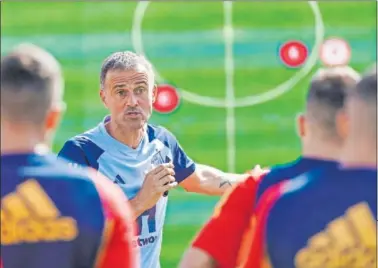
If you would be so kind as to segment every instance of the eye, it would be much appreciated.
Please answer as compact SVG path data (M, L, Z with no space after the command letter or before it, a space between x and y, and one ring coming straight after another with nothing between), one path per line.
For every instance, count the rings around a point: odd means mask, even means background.
M119 90L118 92L117 90L117 96L118 94L121 98L122 97L126 96L126 91L124 90Z
M143 87L139 87L135 89L134 92L136 94L142 94L145 90L145 88Z

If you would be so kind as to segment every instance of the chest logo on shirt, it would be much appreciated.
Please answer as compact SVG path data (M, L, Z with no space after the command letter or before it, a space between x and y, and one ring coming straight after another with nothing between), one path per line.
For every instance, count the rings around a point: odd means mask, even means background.
M74 240L78 234L77 222L74 218L62 216L55 204L42 187L36 180L30 179L18 186L16 191L9 194L2 198L1 203L1 245L13 245L25 243L52 242L61 242Z
M125 180L119 175L116 175L116 177L114 181L115 184L125 184Z
M308 240L307 247L299 251L295 257L295 266L299 268L343 268L358 267L371 268L376 267L377 262L376 257L376 241L377 227L375 219L369 207L366 203L359 203L349 208L344 215L330 222L325 230L315 235Z
M152 156L151 163L153 166L157 166L164 163L169 163L171 160L168 155L166 155L164 156L161 151L156 151L156 153Z

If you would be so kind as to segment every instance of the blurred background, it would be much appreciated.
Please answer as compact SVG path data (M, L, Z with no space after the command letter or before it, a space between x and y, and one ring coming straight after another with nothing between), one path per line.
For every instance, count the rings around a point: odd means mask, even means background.
M107 113L99 99L99 73L103 59L113 52L123 50L137 50L133 43L132 30L138 20L142 22L140 34L144 51L162 78L159 82L166 82L190 92L204 96L226 98L225 43L223 35L224 9L222 2L191 2L151 2L143 13L135 14L137 3L129 2L68 2L64 3L36 2L7 2L1 4L1 53L5 52L19 42L32 42L45 48L54 54L63 65L66 81L65 100L68 108L54 143L54 151L58 151L67 139L97 125ZM307 2L237 2L232 4L232 17L235 34L233 46L234 72L234 92L236 97L241 98L266 92L291 78L299 69L284 67L277 53L280 44L290 40L299 40L305 43L311 52L315 39L315 29L314 14ZM300 153L300 143L295 134L295 115L302 109L309 78L321 65L317 63L302 80L281 96L260 104L234 109L235 130L235 165L230 164L238 172L249 170L256 164L267 166L292 160ZM211 165L226 171L230 166L227 147L226 108L196 104L181 98L180 106L173 113L165 114L154 113L151 122L163 125L174 133L189 156L198 162ZM377 9L375 1L351 1L347 2L320 2L319 7L324 23L326 37L340 37L348 41L352 49L351 66L359 71L363 71L376 60ZM179 189L171 192L163 240L162 267L175 267L193 236L210 214L218 198L185 193Z

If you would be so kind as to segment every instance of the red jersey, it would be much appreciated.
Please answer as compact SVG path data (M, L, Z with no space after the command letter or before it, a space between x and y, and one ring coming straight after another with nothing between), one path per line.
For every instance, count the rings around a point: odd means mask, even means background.
M204 250L216 260L219 267L235 267L237 257L241 240L244 232L247 228L248 224L253 212L251 208L255 200L255 194L259 178L257 179L250 177L249 178L227 192L222 198L215 209L213 216L202 229L195 239L192 245L194 247ZM217 243L220 239L223 243Z

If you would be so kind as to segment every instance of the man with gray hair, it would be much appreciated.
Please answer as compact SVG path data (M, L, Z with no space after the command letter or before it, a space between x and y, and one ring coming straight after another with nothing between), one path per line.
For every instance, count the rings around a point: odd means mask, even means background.
M15 268L72 268L76 267L129 268L138 267L136 253L131 244L133 229L130 210L127 200L120 189L106 179L102 178L89 169L83 170L67 169L67 162L57 160L55 155L50 154L48 146L56 129L64 107L63 98L63 78L60 66L56 59L46 51L32 44L23 44L15 48L1 59L1 257L0 266ZM109 228L110 221L113 228ZM104 232L107 236L103 237Z
M169 190L179 185L187 191L211 195L220 195L234 184L247 178L248 174L230 174L224 173L214 168L195 164L186 154L172 133L163 127L147 124L152 112L152 105L155 100L157 92L152 66L145 58L132 52L127 51L111 54L103 63L101 71L100 92L101 100L110 113L96 128L74 137L66 142L59 155L77 164L92 167L115 181L124 191L130 200L138 226L138 231L135 246L141 248L142 262L142 267L160 268L159 258L162 240L162 233L167 205L167 195Z

